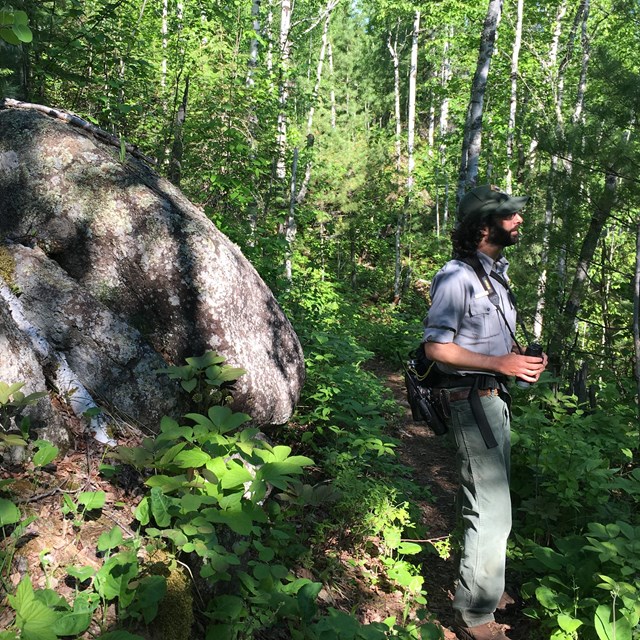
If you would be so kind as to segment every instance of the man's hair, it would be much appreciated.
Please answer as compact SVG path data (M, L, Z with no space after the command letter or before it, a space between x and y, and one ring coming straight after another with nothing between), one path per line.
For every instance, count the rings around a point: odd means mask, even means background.
M479 217L472 217L472 219L466 219L458 223L451 234L452 250L452 257L455 259L460 259L472 256L476 254L477 248L482 238L482 233L483 229L492 227L495 223L495 217L491 215L483 218Z

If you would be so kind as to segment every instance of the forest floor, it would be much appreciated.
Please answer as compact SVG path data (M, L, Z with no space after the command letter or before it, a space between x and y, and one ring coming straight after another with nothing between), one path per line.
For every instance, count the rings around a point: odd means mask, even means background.
M398 449L399 460L413 471L413 480L419 485L428 489L433 498L418 503L423 525L427 528L429 540L444 539L453 532L456 524L455 507L455 497L458 487L455 466L455 449L447 436L435 436L425 424L414 422L407 402L403 375L379 363L372 370L388 386L397 402L404 410L395 428L395 435L401 443ZM423 564L424 587L427 593L427 608L444 631L445 640L455 640L452 601L456 576L456 561L452 554L446 560L433 553ZM507 571L507 592L513 601L496 613L496 620L506 628L511 640L531 640L535 635L533 621L522 614L523 605L518 596L519 589Z
M128 483L122 476L114 483L108 481L98 472L103 453L101 445L83 435L81 425L77 425L77 433L71 449L61 458L41 469L34 469L32 463L9 465L5 461L0 469L0 480L13 479L12 491L21 501L23 510L36 517L23 533L15 548L0 564L13 589L29 573L35 589L49 587L72 602L76 586L65 579L67 566L72 565L99 568L103 561L95 551L99 536L117 524L123 530L125 540L134 539L135 533L130 529L135 508L141 497L138 477ZM424 425L413 422L406 399L403 376L380 363L372 363L369 368L387 385L403 411L393 426L393 434L399 442L398 451L399 461L411 470L414 482L425 489L424 498L415 505L431 540L445 540L453 531L455 524L455 495L457 488L453 450L448 438L435 436ZM401 593L390 585L374 585L364 577L347 551L339 551L344 580L335 582L319 593L323 606L355 611L363 622L381 621L391 616L402 622L404 606ZM443 559L433 552L422 563L428 610L443 629L445 640L455 640L451 603L456 571L454 558ZM74 514L63 513L63 493L73 497L83 491L105 491L106 500L98 518L88 520L80 527L74 526ZM518 585L510 584L507 576L508 591L517 601L497 614L498 621L510 627L509 635L512 640L530 640L534 637L532 621L522 615L522 605L517 599ZM11 623L13 611L0 605L0 629L6 629ZM102 627L115 620L115 609L111 605L102 622ZM302 567L297 573L299 577L320 578ZM92 624L89 635L99 635L99 628ZM131 446L136 442L119 442ZM327 541L328 551L333 541ZM272 640L277 636L262 636Z

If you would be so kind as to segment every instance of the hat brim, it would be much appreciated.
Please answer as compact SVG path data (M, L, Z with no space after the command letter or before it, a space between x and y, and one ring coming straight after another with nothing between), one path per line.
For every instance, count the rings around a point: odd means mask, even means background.
M520 196L518 197L510 197L499 205L497 208L492 211L487 211L484 215L494 214L497 215L510 215L523 209L529 199L529 196Z

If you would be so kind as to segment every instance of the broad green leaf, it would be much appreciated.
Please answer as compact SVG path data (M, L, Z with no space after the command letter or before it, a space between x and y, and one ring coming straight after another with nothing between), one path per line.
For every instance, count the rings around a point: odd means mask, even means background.
M546 587L541 586L536 589L535 593L536 597L540 603L544 608L549 610L553 610L558 608L557 599L557 594L553 590Z
M26 384L24 383L14 383L10 385L6 383L0 381L0 405L5 405L9 403L10 397ZM12 34L11 30L7 29L0 29L0 33L7 31ZM11 22L5 23L10 25L13 21L12 17Z
M175 457L183 448L187 446L187 442L180 442L173 446L168 449L160 458L156 463L157 468L162 468L173 462Z
M26 446L27 442L20 436L16 434L7 434L7 435L0 433L0 439L5 446Z
M106 493L103 491L96 491L94 492L81 492L77 498L78 503L84 505L87 510L101 509L104 505L106 500Z
M229 463L229 468L226 474L221 478L221 486L226 489L233 488L242 485L246 482L252 481L253 477L249 471L245 467L233 461Z
M190 379L192 380L187 380L181 381L181 385L186 392L190 393L196 388L197 384L197 380L195 379Z
M0 498L0 527L12 524L14 524L20 520L20 512L17 506L9 500Z
M185 534L181 531L177 529L163 529L160 533L161 536L172 540L175 545L179 548L184 546L188 541L188 539Z
M83 582L91 578L95 575L96 569L88 566L78 567L71 566L66 568L66 570L69 576L76 578L79 582Z
M583 623L582 621L565 614L558 614L557 619L558 623L561 629L569 633L574 633Z
M97 591L102 597L108 600L112 600L117 599L122 607L127 607L135 596L135 592L129 588L129 584L138 574L139 569L136 554L132 551L127 551L116 555L108 559L96 574L94 584Z
M254 521L249 514L239 510L231 511L225 511L213 509L206 509L204 514L210 522L227 525L233 531L241 535L249 535L253 529Z
M158 488L154 487L151 491L151 512L156 522L159 527L166 527L170 525L171 521L171 516L168 510L171 503L170 499Z
M185 359L186 362L193 367L199 369L205 369L210 366L224 362L224 357L217 355L214 351L209 351L198 357L190 357Z
M322 583L317 583L309 582L300 588L297 593L297 600L301 616L304 622L308 624L314 617L317 611L317 599L322 587Z
M23 11L19 10L13 10L13 20L14 24L23 25L28 25L29 19L27 13Z
M612 610L610 606L606 605L600 605L597 609L594 618L594 623L596 631L600 640L632 640L632 630L628 621L624 618L619 618L613 622L612 617Z
M42 440L37 440L33 445L38 449L33 458L33 462L36 467L42 467L48 464L57 457L59 451L58 447L54 446L49 442Z
M97 543L97 549L101 552L113 549L121 545L123 541L122 531L119 526L114 526L110 531L103 532L100 536Z
M21 637L25 640L56 640L57 636L51 628L60 615L36 599L29 576L25 576L19 585L14 596L6 596L9 602L16 612L16 624L22 631Z
M92 619L92 614L90 611L76 612L71 611L62 615L54 624L52 629L57 636L69 636L78 637L88 629Z
M167 590L166 580L163 576L151 575L142 579L138 585L136 591L136 597L132 607L137 611L141 611L145 624L149 624L157 615L159 602L165 597Z
M191 468L198 468L204 466L212 456L199 449L191 449L189 450L184 450L177 454L172 462L181 469Z
M416 543L410 542L401 542L397 549L398 553L405 555L412 555L419 554L422 550L421 545Z
M185 475L174 476L160 475L152 476L145 481L146 485L152 488L160 488L163 492L168 493L174 491L187 485L189 485L189 481Z
M143 526L147 525L150 521L151 512L150 509L150 502L147 496L145 496L138 505L135 510L135 517Z

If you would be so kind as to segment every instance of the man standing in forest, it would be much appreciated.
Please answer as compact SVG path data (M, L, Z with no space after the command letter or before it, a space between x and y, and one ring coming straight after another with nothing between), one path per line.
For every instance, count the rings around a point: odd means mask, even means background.
M517 243L523 218L520 213L529 197L512 197L489 185L473 188L460 200L459 222L452 235L453 257L434 277L431 287L431 306L425 322L424 347L426 357L436 362L442 374L443 388L440 392L449 426L457 446L456 460L459 477L458 510L463 522L464 535L454 602L458 638L465 640L508 640L503 627L495 622L494 613L505 593L506 544L511 527L511 508L509 488L510 454L510 398L507 386L508 376L516 376L523 384L536 382L546 365L546 357L523 356L515 338L516 308L506 280L507 260L501 255L504 248Z

